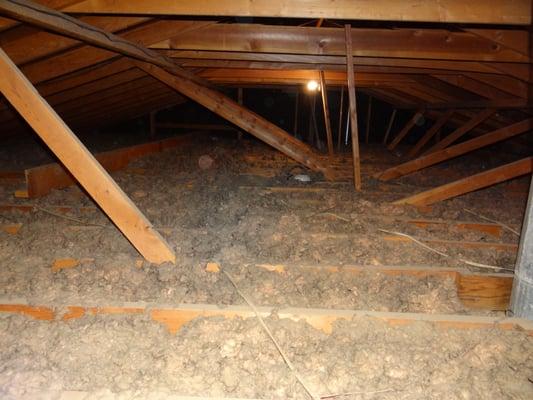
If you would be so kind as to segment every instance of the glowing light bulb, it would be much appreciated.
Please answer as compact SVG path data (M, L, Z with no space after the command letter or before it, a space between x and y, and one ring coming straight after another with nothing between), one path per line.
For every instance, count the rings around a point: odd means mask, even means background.
M307 86L306 86L309 91L317 91L319 89L319 85L317 81L313 80L312 80L307 83Z

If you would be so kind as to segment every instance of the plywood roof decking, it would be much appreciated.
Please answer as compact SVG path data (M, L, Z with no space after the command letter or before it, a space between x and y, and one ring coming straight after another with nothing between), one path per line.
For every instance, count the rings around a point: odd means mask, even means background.
M524 26L529 22L530 1L492 2L490 8L482 1L469 2L468 6L453 0L439 3L446 13L436 13L431 1L417 2L418 9L403 2L401 13L392 13L393 1L372 1L372 7L306 1L306 8L294 2L281 8L278 1L254 3L254 8L249 1L228 2L208 1L201 7L190 1L140 2L112 1L41 0L37 3L80 16L80 20L167 55L185 67L216 84L235 85L299 84L318 75L317 69L325 70L326 82L332 86L346 84L343 23L350 18L390 21L370 25L352 21L352 32L355 79L356 87L397 107L418 108L435 107L443 111L427 112L430 118L437 119L448 107L457 109L449 122L454 127L469 120L475 111L468 108L515 108L524 110L514 118L499 112L479 127L479 131L488 131L517 121L527 115L526 102L531 86L529 72L528 32ZM29 79L67 122L84 127L105 123L101 119L112 114L115 122L162 107L165 101L170 105L185 100L131 65L128 59L110 51L83 44L76 40L3 18L0 22L0 45ZM2 101L0 115L3 133L15 133L22 127L19 117ZM316 12L326 19L321 27L294 26L295 20L286 18L314 18ZM282 17L286 19L261 19L261 23L241 23L227 17L240 15L259 17ZM430 25L412 24L419 21L447 23ZM464 22L481 25L449 25Z

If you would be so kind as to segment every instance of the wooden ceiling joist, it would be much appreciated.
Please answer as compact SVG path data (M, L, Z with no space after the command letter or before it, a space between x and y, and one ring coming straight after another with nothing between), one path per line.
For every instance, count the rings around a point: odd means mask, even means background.
M190 0L161 0L156 2L148 0L131 1L127 0L86 0L65 8L65 12L76 13L163 15L231 16L266 17L309 18L400 21L437 22L458 23L505 24L528 25L531 19L531 3L527 0L493 0L489 2L482 0L472 0L466 3L460 0L442 0L437 3L431 0L410 0L398 2L393 0L360 0L356 2L349 0L339 0L332 2L326 2L319 0L298 0L294 1L276 0L205 0L201 2Z
M0 80L0 87L1 91L47 145L129 240L148 261L159 264L165 262L175 262L175 254L166 242L97 161L40 95L4 52L0 50L0 70L4 79Z
M294 27L286 26L249 24L221 24L208 25L193 31L185 32L150 46L155 49L242 52L334 56L341 56L345 55L343 29L339 28ZM461 32L438 29L397 29L360 28L352 30L353 57L376 57L422 59L494 62L513 62L524 63L530 61L528 56L509 48L496 45L492 41L468 32Z
M324 66L325 69L336 69L335 65L345 67L345 57L341 56L321 55L264 53L260 48L252 51L219 51L197 50L165 50L165 54L178 60L185 66L205 66L207 63L201 63L202 60L223 62L234 61L262 62L267 63L277 63L279 69L285 66L289 67L294 64L312 64ZM427 73L451 73L463 72L486 73L498 76L498 72L483 63L475 61L445 60L428 59L396 58L387 56L383 57L353 57L355 70L364 67L385 67L403 69L410 68ZM500 75L505 75L504 71L499 71Z
M394 202L394 204L407 204L419 206L431 205L437 202L455 197L477 190L491 186L501 182L531 173L533 170L533 157L528 157L518 161L503 165L459 180L448 184L437 187Z
M508 126L469 140L438 151L424 155L418 158L388 169L378 176L379 180L386 181L403 176L439 163L473 151L525 133L533 129L533 118L529 118Z

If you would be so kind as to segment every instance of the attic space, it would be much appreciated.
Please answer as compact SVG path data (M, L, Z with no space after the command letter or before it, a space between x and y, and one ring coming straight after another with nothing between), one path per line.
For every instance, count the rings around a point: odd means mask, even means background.
M139 399L515 400L533 399L533 210L532 5L530 0L400 0L231 0L33 0L0 0L0 399L104 400Z

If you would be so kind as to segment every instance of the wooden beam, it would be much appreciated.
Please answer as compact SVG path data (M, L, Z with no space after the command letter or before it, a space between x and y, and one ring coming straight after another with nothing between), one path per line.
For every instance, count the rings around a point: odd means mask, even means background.
M419 206L428 205L480 189L514 178L524 175L529 174L533 171L533 157L528 157L518 161L494 168L433 189L396 201L392 204L409 204Z
M251 24L226 24L220 23L210 25L192 32L180 34L151 46L153 48L171 50L222 51L240 52L253 51L260 53L341 56L344 52L342 28L305 27ZM393 29L373 28L352 28L353 57L381 57L426 59L444 60L471 61L489 61L527 63L530 57L510 48L494 45L493 41L468 32L459 32L442 29L400 28Z
M340 100L339 113L338 125L337 138L337 151L340 152L341 145L342 139L343 116L344 106L344 86L341 86Z
M486 109L481 111L475 115L468 121L463 125L458 128L445 137L440 141L430 148L426 153L431 153L445 148L455 142L460 138L496 113L497 109Z
M394 108L389 120L385 134L383 140L383 145L386 145L391 131L392 126L394 122L396 116L397 110L398 109Z
M109 172L117 171L126 168L130 162L143 156L160 152L167 149L180 146L182 147L191 142L192 135L183 135L178 137L117 149L93 155L94 157L105 170ZM62 164L54 163L26 169L25 174L28 196L34 198L45 196L50 193L53 189L61 189L75 184L75 181Z
M370 96L368 96L368 103L366 123L365 142L367 144L369 143L370 125L371 121L372 105L372 97Z
M353 52L352 47L352 42L351 25L347 24L345 26L346 50L347 78L349 105L349 118L351 131L352 143L353 166L354 174L354 186L357 191L361 191L361 175L360 166L359 143L358 132L357 111L355 87L355 80L353 68L353 60L352 56Z
M455 110L452 109L443 114L435 122L407 154L406 158L412 158L418 154L422 149L427 142L434 136L435 136L451 117Z
M525 338L533 333L533 323L526 319L492 316L455 315L418 313L386 312L363 310L324 309L308 308L280 308L257 306L257 313L265 319L274 313L278 319L287 319L295 321L305 321L316 329L328 334L333 332L335 322L344 320L351 321L359 319L377 319L388 323L392 326L403 326L421 321L440 329L496 329L522 332ZM184 304L174 308L154 307L148 307L143 303L132 303L126 307L122 304L95 307L87 305L52 306L48 305L30 305L26 303L0 300L0 312L14 314L19 314L39 320L44 321L56 320L65 322L83 317L88 318L98 316L102 318L109 316L138 314L164 325L170 333L176 333L186 324L197 318L216 317L228 319L241 318L256 318L256 314L249 306L229 305L222 308L218 305L204 304Z
M334 152L333 139L330 119L330 115L328 103L326 82L324 76L324 71L319 71L322 101L326 132L328 152L329 156L333 156Z
M240 106L236 102L216 91L189 80L179 78L154 65L135 61L136 65L150 75L195 101L236 125L292 158L313 170L322 172L326 177L330 176L328 167L319 159L317 154L308 146L296 139L280 128L252 112Z
M423 116L424 112L423 110L418 110L407 123L386 148L391 152L409 132L419 119Z
M131 201L55 112L51 108L1 49L0 51L0 71L3 77L0 81L0 89L4 95L86 190L123 233L147 260L154 263L175 262L175 256L171 248L150 223Z
M403 176L427 167L453 158L512 137L525 133L533 128L533 117L494 131L464 142L436 152L431 153L397 166L390 168L379 175L379 180L386 181Z
M429 0L420 1L410 0L399 3L391 0L360 0L355 3L350 0L340 0L325 3L320 0L299 0L287 2L282 0L236 0L229 1L205 0L200 3L190 0L175 1L171 0L156 1L140 0L133 2L126 0L87 0L64 9L68 12L76 13L166 15L227 16L275 17L320 19L339 19L403 21L461 23L502 24L525 25L530 24L531 4L526 0L518 0L510 2L505 0L494 0L489 3L482 0L472 0L467 4L454 0L442 0L437 4Z
M298 65L298 69L302 69L301 64L315 65L316 68L333 69L346 66L345 56L324 55L265 53L262 48L253 48L254 52L239 51L186 50L166 50L164 54L179 60L184 66L197 67L208 67L208 63L200 63L199 61L205 60L209 63L214 61L225 62L224 66L233 67L239 64L232 64L228 61L249 61L248 67L252 68L263 63L277 63L277 68L287 69L294 65ZM496 71L492 68L480 62L472 61L403 58L396 58L384 53L384 57L354 57L354 69L364 71L365 67L395 68L397 72L402 71L409 73L424 73L428 74L468 72L488 74L505 77L505 71ZM165 47L164 43L152 45L152 48Z

